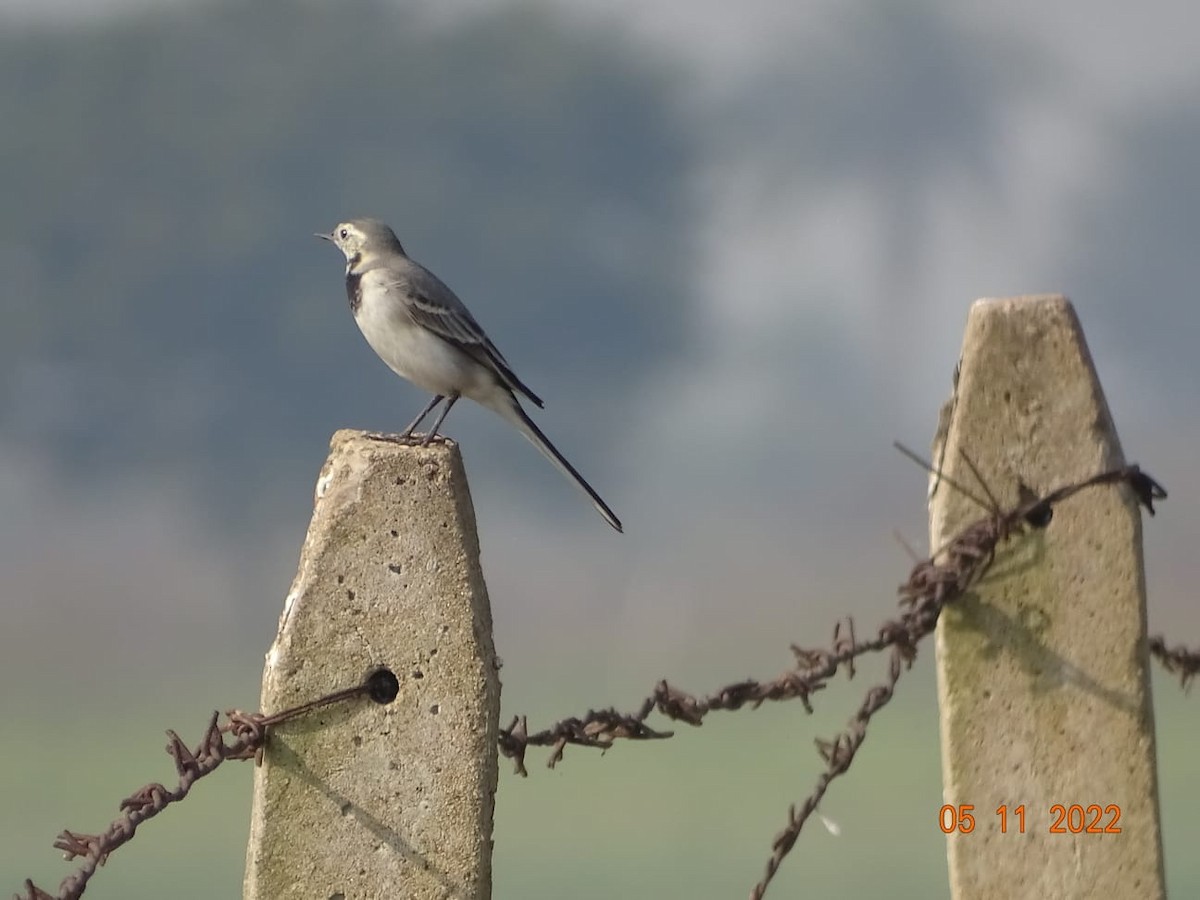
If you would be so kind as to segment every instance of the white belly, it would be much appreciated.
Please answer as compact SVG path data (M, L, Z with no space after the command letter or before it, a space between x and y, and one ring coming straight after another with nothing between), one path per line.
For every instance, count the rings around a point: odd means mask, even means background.
M432 394L459 394L479 400L495 391L497 382L491 372L460 350L423 328L413 323L398 300L388 297L382 302L377 294L374 302L368 302L366 297L354 317L368 343L381 359L397 374Z

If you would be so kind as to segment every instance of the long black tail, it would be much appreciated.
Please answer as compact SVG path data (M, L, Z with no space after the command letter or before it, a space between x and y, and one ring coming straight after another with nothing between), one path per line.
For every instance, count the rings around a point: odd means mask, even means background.
M559 451L522 409L514 397L511 405L497 411L509 421L565 476L589 498L596 509L616 531L623 532L622 524L613 511L564 456Z

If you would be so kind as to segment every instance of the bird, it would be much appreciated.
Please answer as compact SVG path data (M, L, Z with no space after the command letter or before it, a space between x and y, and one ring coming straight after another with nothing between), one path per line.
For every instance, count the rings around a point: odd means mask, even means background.
M368 344L393 372L434 396L399 437L406 441L440 402L445 404L421 442L425 446L435 437L451 407L464 395L496 413L526 437L559 471L590 499L591 503L612 528L623 533L622 523L601 497L543 433L522 408L520 397L542 409L545 403L519 377L458 296L433 273L408 256L392 228L376 218L354 218L338 224L331 232L314 234L336 246L346 258L345 287L352 315Z

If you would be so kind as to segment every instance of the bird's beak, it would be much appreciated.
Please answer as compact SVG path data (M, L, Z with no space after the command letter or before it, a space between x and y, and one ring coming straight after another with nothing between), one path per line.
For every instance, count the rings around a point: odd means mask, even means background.
M332 234L318 233L314 233L314 236L328 241L333 242L333 238Z

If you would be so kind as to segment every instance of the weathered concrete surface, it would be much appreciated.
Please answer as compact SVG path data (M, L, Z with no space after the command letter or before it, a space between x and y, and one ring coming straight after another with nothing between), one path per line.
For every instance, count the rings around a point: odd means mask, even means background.
M262 710L272 712L360 682L367 671L384 664L400 677L400 695L386 707L365 700L324 710L271 731L264 765L257 770L244 896L254 900L396 898L488 898L492 887L490 867L499 689L488 599L480 569L475 520L459 452L453 444L412 447L368 439L360 432L338 431L317 485L315 509L298 568L264 672Z
M1123 488L1086 491L1059 506L1048 529L1010 543L982 584L959 605L942 613L937 636L945 804L973 804L976 827L972 834L952 833L948 840L951 893L956 900L995 898L1165 897L1155 765L1154 729L1146 646L1141 520L1137 504ZM975 483L959 451L969 454L1003 507L1015 504L1021 482L1039 493L1122 462L1122 453L1074 310L1062 296L977 301L969 315L954 413L947 436L944 469L952 479L972 487ZM943 482L931 501L931 542L935 548L983 512ZM1059 816L1053 806L1101 806L1101 814L1087 813L1082 824L1110 825L1119 806L1119 834L1070 833L1070 820L1060 822L1065 833L1049 833ZM1001 833L996 809L1008 805L1008 833ZM1019 834L1014 807L1025 805L1025 834Z

